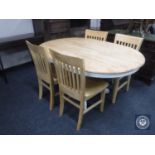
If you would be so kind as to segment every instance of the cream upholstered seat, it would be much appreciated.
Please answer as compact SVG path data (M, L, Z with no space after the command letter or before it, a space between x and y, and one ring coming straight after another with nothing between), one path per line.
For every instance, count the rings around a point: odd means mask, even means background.
M119 44L123 46L125 46L138 50L140 50L143 40L143 38L132 36L121 34L116 34L115 37L114 43ZM126 81L121 84L120 83L120 82L122 78L120 78L114 79L114 85L112 99L112 103L115 103L116 102L116 98L119 91L121 89L126 86L126 91L130 90L129 89L131 78L131 76L128 76Z
M90 99L90 98L99 93L108 87L108 83L103 80L100 80L91 78L87 78L86 81L85 97L86 99Z
M94 30L86 29L85 34L85 38L88 39L94 39L100 41L106 41L107 40L108 32L106 31L98 31Z
M57 85L57 80L54 65L50 64L48 61L47 57L46 52L43 47L31 44L29 41L26 41L26 43L28 47L32 57L35 67L37 75L39 87L39 99L42 99L43 93L43 87L47 88L50 92L50 110L54 109L53 108L54 102L54 97L56 94L54 90L54 85Z
M79 116L77 126L77 130L79 130L81 126L83 117L84 114L98 105L100 105L100 107L101 113L104 109L105 91L108 86L108 83L102 80L97 81L97 79L86 79L85 74L85 68L83 59L63 55L56 52L52 50L50 50L52 55L58 79L60 98L60 116L62 116L64 109L64 102L67 101L74 106L79 109ZM87 100L93 97L98 94L101 94L101 99L95 103L87 107ZM75 100L79 102L75 102L75 101Z

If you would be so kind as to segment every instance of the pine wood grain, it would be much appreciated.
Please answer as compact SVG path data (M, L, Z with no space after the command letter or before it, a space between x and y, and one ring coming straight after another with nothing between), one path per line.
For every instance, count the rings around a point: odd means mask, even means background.
M46 51L47 52L49 61L53 62L52 58L49 52L50 48L62 54L66 55L80 58L84 59L85 63L85 68L86 72L92 73L103 74L116 74L128 72L133 70L138 69L145 63L145 59L143 55L138 51L129 47L127 47L108 42L102 41L104 42L100 42L96 40L87 39L83 38L65 38L63 39L59 39L46 42L40 45L44 47L45 47Z

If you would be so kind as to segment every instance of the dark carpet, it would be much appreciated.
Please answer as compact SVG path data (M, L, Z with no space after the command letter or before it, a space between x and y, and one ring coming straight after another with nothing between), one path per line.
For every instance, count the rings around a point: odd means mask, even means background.
M80 131L76 131L76 123L78 116L78 110L69 104L65 104L65 114L61 117L58 116L59 108L59 97L56 97L56 104L52 112L49 111L49 93L45 90L45 94L43 100L38 100L38 86L34 68L31 64L9 71L8 76L9 84L5 84L1 78L0 81L0 134L3 135L41 135L39 134L47 135L51 134L52 135L69 135L76 134L97 135L101 134L105 135L116 134L120 135L123 134L155 134L155 84L148 86L141 82L136 80L132 80L130 91L127 94L123 89L120 93L116 104L112 105L110 100L111 96L107 95L105 104L105 111L102 113L100 112L98 107L85 115L82 127ZM140 114L146 114L150 116L150 128L146 130L138 130L135 126L135 117Z

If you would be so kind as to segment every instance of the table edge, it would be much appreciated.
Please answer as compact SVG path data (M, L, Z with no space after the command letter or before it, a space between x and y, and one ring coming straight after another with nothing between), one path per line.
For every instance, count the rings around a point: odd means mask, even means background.
M108 79L113 78L119 78L131 75L137 72L140 68L136 69L133 70L128 72L118 73L109 74L99 73L94 73L86 71L86 75L87 77L102 78L110 78Z

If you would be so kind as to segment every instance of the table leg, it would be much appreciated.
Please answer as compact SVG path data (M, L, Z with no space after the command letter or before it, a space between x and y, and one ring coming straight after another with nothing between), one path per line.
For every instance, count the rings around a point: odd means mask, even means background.
M106 88L105 93L108 94L110 93L110 89L108 88Z
M84 104L84 110L88 109L87 108L87 101L85 101Z

